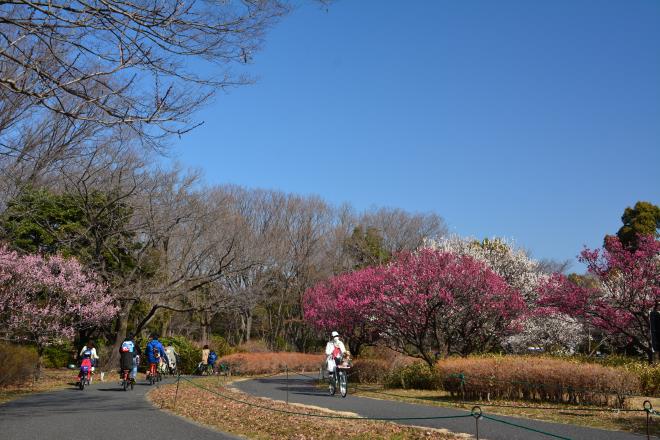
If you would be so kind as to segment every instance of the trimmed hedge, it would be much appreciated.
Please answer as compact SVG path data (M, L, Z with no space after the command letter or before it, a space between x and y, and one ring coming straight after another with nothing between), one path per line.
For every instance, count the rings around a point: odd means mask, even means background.
M624 369L541 356L489 356L445 359L437 363L436 369L440 384L447 391L468 400L492 399L519 400L623 407L626 396L632 394L640 394L642 390L639 376Z
M308 354L292 352L270 352L266 353L236 353L226 356L221 357L219 360L221 364L229 365L233 374L271 374L284 372L286 366L290 372L299 372L304 371L317 373L325 359L324 355L316 354Z

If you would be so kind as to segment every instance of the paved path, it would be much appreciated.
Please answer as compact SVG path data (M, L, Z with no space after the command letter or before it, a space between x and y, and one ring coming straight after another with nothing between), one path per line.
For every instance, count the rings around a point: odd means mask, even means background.
M0 405L0 439L5 440L143 440L147 439L170 440L183 440L188 439L203 440L237 439L237 437L211 430L187 421L181 418L159 410L145 399L145 394L151 387L145 383L138 383L133 391L123 391L117 382L94 383L82 391L73 388L60 391L32 395Z
M396 401L373 399L348 395L346 398L328 396L325 391L316 387L312 378L301 376L290 376L289 385L289 401L336 410L353 412L365 417L418 417L463 415L468 411L418 404L412 404ZM576 440L642 440L647 436L615 431L610 431L510 417L493 415L493 417ZM488 420L482 419L479 423L480 438L491 440L548 440L552 437L525 430ZM287 383L283 376L236 382L235 387L249 394L285 401ZM475 435L475 420L471 418L418 420L396 423L408 423L414 425L448 429L453 432Z

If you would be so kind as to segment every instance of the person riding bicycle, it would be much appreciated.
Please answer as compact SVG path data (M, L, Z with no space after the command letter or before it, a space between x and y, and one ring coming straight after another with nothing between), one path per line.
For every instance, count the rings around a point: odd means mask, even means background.
M147 376L148 378L153 364L157 371L160 361L161 357L166 363L170 363L169 362L167 355L162 344L158 339L158 334L154 334L150 336L150 340L146 347L146 354L149 366L147 370Z
M86 352L89 352L87 356L90 358L91 364L91 370L93 373L98 365L99 356L96 349L94 344L91 340L86 343L86 345L81 349L79 357L84 358Z
M130 379L134 381L137 374L137 364L139 348L133 341L134 337L133 333L129 333L121 345L119 350L120 352L120 369L130 371Z
M79 371L78 378L78 383L84 379L91 380L92 360L92 350L86 350L81 353L82 358Z
M325 352L327 356L327 368L329 373L334 374L336 369L336 366L340 364L347 351L344 344L341 340L337 331L333 331L331 334L332 339L326 344L326 348Z

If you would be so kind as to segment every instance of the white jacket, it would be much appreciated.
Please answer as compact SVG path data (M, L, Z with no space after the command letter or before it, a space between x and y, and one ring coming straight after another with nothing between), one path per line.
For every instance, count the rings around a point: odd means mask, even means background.
M327 356L327 370L331 372L335 371L336 364L333 358L332 354L335 349L335 347L339 348L340 352L342 356L346 353L346 349L343 342L338 339L336 341L332 340L327 343L325 352Z

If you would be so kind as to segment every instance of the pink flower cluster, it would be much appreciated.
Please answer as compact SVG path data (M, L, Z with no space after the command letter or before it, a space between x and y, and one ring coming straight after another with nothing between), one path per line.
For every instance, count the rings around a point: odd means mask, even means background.
M402 253L388 266L367 268L362 270L337 276L308 290L304 299L304 314L307 321L324 330L336 329L352 340L359 339L369 343L379 337L389 340L395 348L430 360L432 351L465 353L487 349L500 338L514 330L516 320L525 310L525 303L521 295L483 263L471 257L426 248L414 253ZM411 352L407 347L415 347Z
M0 244L0 322L5 338L34 342L41 346L46 345L56 340L73 337L78 330L107 323L111 319L115 317L119 309L116 305L114 298L103 283L98 282L93 274L87 273L76 259L54 256L47 258L40 255L21 255Z
M539 304L549 313L557 311L579 318L613 336L622 336L639 349L647 353L651 353L651 346L649 324L649 312L660 305L660 242L652 236L638 236L637 247L633 249L625 248L616 236L611 236L606 239L606 247L602 250L585 249L581 254L580 261L586 264L593 279L592 283L575 284L564 275L556 274L551 277L540 287Z

